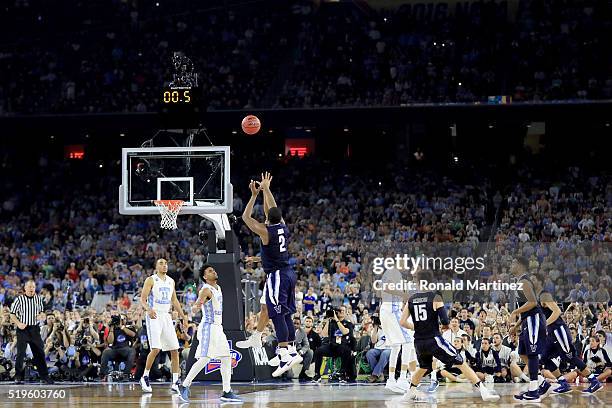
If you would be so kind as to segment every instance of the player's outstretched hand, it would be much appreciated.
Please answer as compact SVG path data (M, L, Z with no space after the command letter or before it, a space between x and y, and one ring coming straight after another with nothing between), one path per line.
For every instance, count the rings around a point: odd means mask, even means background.
M260 184L263 189L268 189L269 191L272 178L273 178L270 172L266 172L261 174L261 180Z
M260 188L258 188L257 184L258 183L252 180L251 179L249 186L252 196L256 196L259 194Z

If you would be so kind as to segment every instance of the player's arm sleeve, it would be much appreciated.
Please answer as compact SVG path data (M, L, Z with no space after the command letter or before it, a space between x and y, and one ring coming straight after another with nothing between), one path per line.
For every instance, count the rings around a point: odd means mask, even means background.
M443 305L442 307L438 308L437 311L438 316L441 324L446 326L447 325L450 323L446 309Z

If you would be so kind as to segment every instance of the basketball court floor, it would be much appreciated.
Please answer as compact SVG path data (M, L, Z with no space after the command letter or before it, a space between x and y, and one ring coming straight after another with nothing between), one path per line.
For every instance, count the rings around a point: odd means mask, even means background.
M517 407L522 406L561 407L573 407L612 406L612 385L608 384L594 395L583 396L577 388L568 394L547 396L541 404L525 404L513 400L512 395L518 391L524 389L525 384L497 384L493 387L501 396L500 400L494 403L483 402L480 397L469 384L441 385L435 394L427 394L427 402L416 404L409 404L399 401L401 395L385 392L384 385L358 384L349 385L329 384L269 383L247 384L233 384L234 389L244 400L243 404L229 403L220 403L218 399L221 391L219 384L193 383L190 404L184 403L177 396L170 393L168 384L153 384L153 394L143 394L138 383L124 383L112 384L95 383L91 384L59 384L51 386L1 384L0 389L0 407L109 407L113 406L130 407L204 407L208 408L233 405L246 407L277 408L293 405L300 406L334 408L371 408L375 407L398 408L414 405L425 407L454 407L458 408L489 407ZM42 391L63 391L45 395Z

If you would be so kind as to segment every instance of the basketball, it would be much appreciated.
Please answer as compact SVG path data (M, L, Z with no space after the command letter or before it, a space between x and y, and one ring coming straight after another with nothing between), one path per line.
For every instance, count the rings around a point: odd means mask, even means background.
M253 135L257 133L260 129L261 127L260 119L253 115L248 115L242 120L242 124L241 124L243 132L247 134L248 135Z

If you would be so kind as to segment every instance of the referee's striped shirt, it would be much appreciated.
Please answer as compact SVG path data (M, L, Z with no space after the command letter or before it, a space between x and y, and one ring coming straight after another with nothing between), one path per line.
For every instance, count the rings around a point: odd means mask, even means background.
M34 296L30 297L23 295L18 296L11 305L10 312L11 314L15 314L19 321L29 326L36 325L38 324L37 315L44 310L43 297L36 294Z

